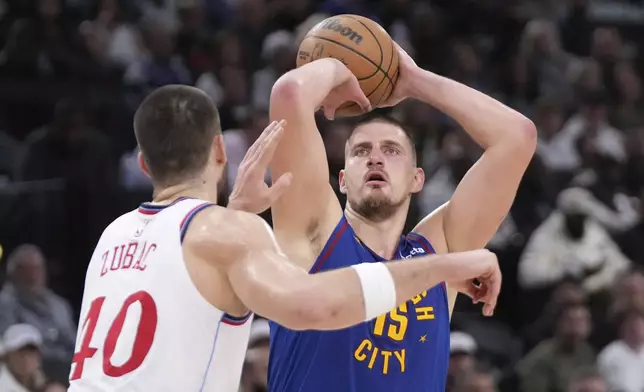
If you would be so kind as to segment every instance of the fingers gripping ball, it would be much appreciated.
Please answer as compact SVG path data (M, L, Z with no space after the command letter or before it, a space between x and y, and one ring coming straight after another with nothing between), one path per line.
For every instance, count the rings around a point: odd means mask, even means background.
M334 58L341 61L351 70L358 80L363 91L374 108L387 99L392 92L398 78L399 68L399 56L393 41L386 31L379 25L370 19L355 15L338 15L326 19L315 26L308 32L300 45L296 61L297 67L321 58ZM353 116L363 112L358 105L348 101L337 111L336 116Z

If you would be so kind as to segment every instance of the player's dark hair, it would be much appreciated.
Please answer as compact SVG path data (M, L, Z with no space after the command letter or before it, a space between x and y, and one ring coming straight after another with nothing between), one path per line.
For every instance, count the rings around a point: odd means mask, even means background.
M177 184L181 179L198 175L208 162L214 137L221 134L221 130L218 110L212 101L204 92L192 87L180 85L168 85L155 90L142 103L134 116L134 128L137 141L144 159L155 185L167 186Z
M406 124L392 116L386 111L376 110L362 116L357 117L357 119L351 122L352 130L347 142L351 139L354 131L360 126L375 122L379 122L393 125L399 128L403 131L411 146L413 160L416 162L417 158L416 146L413 133Z

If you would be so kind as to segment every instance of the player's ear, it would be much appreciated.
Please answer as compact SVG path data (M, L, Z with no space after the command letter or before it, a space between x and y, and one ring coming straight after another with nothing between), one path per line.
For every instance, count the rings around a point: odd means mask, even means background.
M215 136L213 142L212 151L213 157L215 161L218 165L225 165L227 161L224 139L222 134Z
M345 173L344 169L339 172L338 182L339 180L339 189L342 194L347 194L347 189L345 181Z
M142 155L141 151L139 151L137 155L137 159L139 166L144 174L149 177L151 177L149 170L145 161Z
M411 192L412 193L416 193L420 192L423 188L425 181L425 174L423 169L421 168L416 168L413 170L415 170Z

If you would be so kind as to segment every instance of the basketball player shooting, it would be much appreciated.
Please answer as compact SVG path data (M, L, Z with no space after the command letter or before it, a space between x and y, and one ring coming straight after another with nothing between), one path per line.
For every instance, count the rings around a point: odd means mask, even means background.
M406 236L401 235L408 213L411 195L422 190L425 175L418 166L412 141L402 125L390 118L366 116L354 129L345 147L345 167L339 174L340 190L348 196L344 213L330 185L325 148L314 119L314 112L321 107L329 118L349 101L366 102L356 77L340 61L330 58L315 60L282 76L274 86L271 99L270 116L287 120L284 136L270 165L271 173L278 176L288 172L294 177L292 183L271 209L276 237L286 255L314 275L364 262L379 262L385 259L403 259L437 253L459 252L485 247L510 209L522 176L535 150L536 132L531 121L497 101L469 87L419 68L407 54L398 48L400 57L399 79L391 96L382 106L390 106L408 98L419 99L454 118L485 151L461 181L450 201L426 217ZM379 391L444 392L449 356L450 317L458 291L484 303L483 315L493 316L497 296L488 296L490 288L486 282L475 286L471 279L428 286L410 296L406 302L356 326L335 332L297 331L273 322L269 374L269 389L274 392ZM343 287L334 282L335 289Z
M284 121L273 122L250 148L241 166L228 208L216 207L217 186L224 169L226 158L217 109L204 92L188 86L166 86L155 91L146 98L135 114L134 129L141 152L139 160L142 169L151 176L154 187L154 201L118 218L106 228L99 240L87 270L78 336L70 376L70 391L152 391L159 392L196 391L237 392L249 335L251 311L267 316L294 330L344 328L376 316L401 303L426 287L445 281L457 281L476 277L493 285L492 296L501 280L498 264L493 254L483 250L443 256L426 257L412 262L367 263L313 276L286 258L276 244L271 229L255 214L267 209L288 186L291 175L284 172L271 189L263 183L267 165L284 133Z

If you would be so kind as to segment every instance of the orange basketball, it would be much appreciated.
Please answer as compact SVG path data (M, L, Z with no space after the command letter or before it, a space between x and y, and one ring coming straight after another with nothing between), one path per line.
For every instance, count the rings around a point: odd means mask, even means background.
M344 63L347 67L357 78L363 91L374 107L387 99L394 89L399 73L399 56L393 41L386 31L377 23L367 18L355 15L338 15L326 19L315 26L307 33L300 45L296 61L297 67L321 58L335 58ZM336 113L336 117L354 116L362 113L361 108L356 104L351 102L343 105Z

